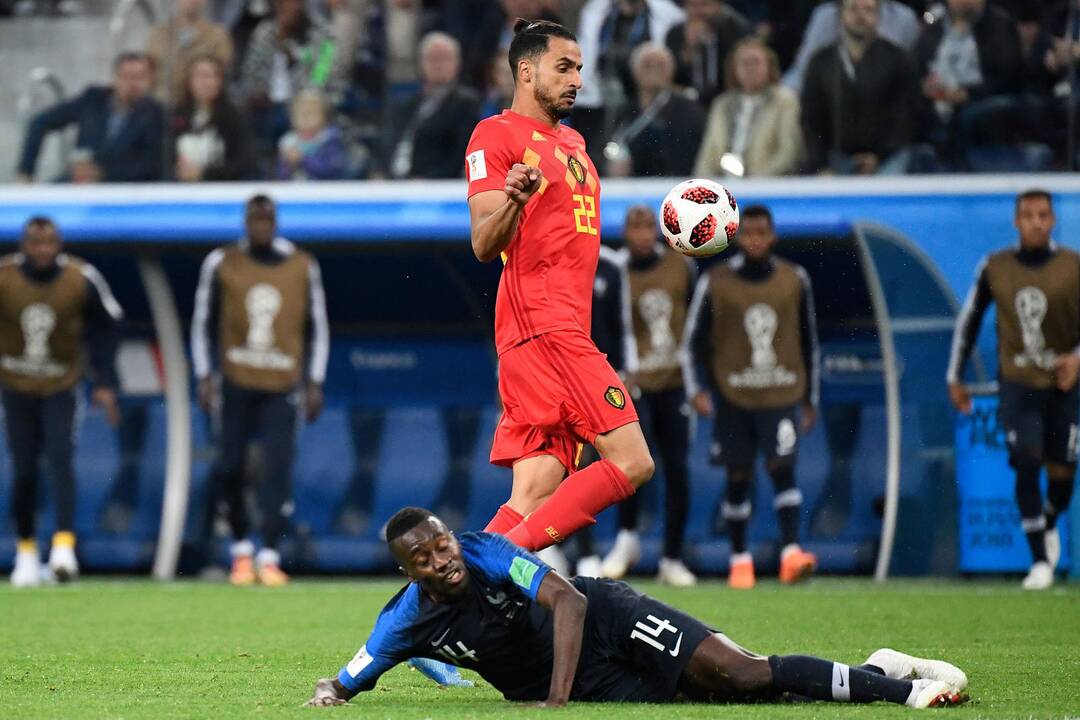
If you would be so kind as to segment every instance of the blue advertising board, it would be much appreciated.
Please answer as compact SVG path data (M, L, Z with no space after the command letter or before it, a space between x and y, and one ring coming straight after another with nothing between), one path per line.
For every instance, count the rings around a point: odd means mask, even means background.
M959 499L959 568L961 572L975 573L1018 572L1027 570L1031 563L1031 554L1020 524L1020 517L1015 498L1015 476L1008 464L1004 433L997 419L998 399L990 396L973 398L973 412L969 415L958 415L956 427L956 474ZM1062 555L1059 568L1064 569L1070 566L1070 523L1067 516L1062 516L1057 523L1061 533ZM1045 494L1045 476L1041 480Z

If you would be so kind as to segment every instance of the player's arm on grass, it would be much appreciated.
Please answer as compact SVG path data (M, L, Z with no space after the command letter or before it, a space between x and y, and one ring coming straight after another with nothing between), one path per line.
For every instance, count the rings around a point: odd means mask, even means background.
M554 572L549 572L542 580L537 597L538 602L553 613L553 659L551 683L548 699L542 705L552 707L561 707L569 700L580 656L587 603L586 597L565 579Z
M965 414L971 412L971 402L969 394L962 380L964 369L976 342L984 315L992 300L992 296L986 272L986 260L978 266L975 275L975 282L968 294L957 319L951 346L951 350L947 373L947 379L950 401L957 410Z
M471 242L474 253L481 262L488 262L498 257L507 249L517 232L522 211L525 205L542 183L542 172L537 168L516 162L508 171L503 189L484 191L471 196L469 202L471 221Z
M307 702L307 706L322 706L343 704L359 693L373 689L377 681L384 673L415 654L412 645L410 619L415 616L418 587L410 584L383 609L368 640L345 666L341 668L336 678L323 678L317 681L312 698Z

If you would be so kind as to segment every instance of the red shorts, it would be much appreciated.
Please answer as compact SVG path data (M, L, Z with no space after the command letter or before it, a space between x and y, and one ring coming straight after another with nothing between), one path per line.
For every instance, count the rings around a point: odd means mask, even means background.
M518 460L540 455L551 455L560 460L570 473L575 470L580 443L592 443L596 436L638 420L638 415L622 381L588 335L579 330L560 330L543 334L511 348L501 356L499 368L499 389L504 409L495 433L490 459L493 464L510 467Z

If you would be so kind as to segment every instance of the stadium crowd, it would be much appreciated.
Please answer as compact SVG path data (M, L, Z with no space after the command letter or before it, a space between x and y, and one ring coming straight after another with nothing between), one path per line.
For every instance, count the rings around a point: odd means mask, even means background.
M1069 170L1076 166L1076 62L1080 55L1080 0L681 0L176 0L173 15L152 29L144 52L119 55L110 86L93 87L36 115L27 127L18 169L19 180L33 181L42 140L51 131L76 124L79 137L61 180L76 182L176 180L450 178L463 176L463 153L475 122L508 107L514 83L506 60L512 22L518 17L558 19L578 34L583 54L583 84L570 122L585 135L591 154L606 176L857 174ZM23 13L71 6L67 4L0 2Z

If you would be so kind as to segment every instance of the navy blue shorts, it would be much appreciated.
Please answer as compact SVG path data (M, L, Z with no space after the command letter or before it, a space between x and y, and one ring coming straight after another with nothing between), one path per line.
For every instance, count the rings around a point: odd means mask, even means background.
M753 410L740 407L730 402L721 393L715 392L715 411L713 441L710 451L711 464L740 467L753 466L759 452L767 461L776 458L794 457L797 451L798 437L797 425L798 409L796 405L785 406L777 408Z
M589 599L582 651L572 699L583 701L668 703L675 698L682 675L693 653L706 638L716 632L696 619L662 602L637 592L625 583L603 579L576 578L571 582Z
M1061 392L1055 388L1043 389L1030 388L1013 382L1001 380L999 390L999 421L1005 431L1011 464L1015 466L1018 456L1025 453L1032 454L1041 461L1068 465L1077 463L1078 435L1078 416L1080 412L1080 392L1075 386L1070 392Z

